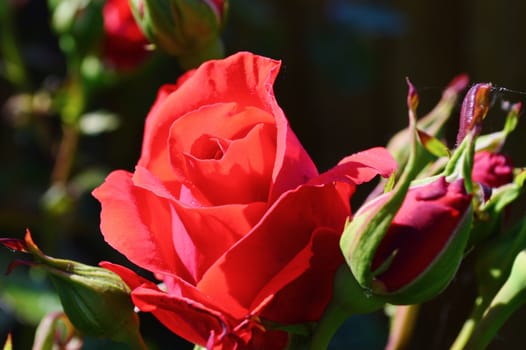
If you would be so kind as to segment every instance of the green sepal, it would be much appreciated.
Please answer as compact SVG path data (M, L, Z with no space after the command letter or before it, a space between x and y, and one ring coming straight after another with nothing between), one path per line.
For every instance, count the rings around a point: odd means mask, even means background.
M428 134L421 130L417 130L420 142L427 151L433 155L437 157L450 157L450 152L447 146L441 141L437 138L429 134Z
M521 195L526 179L526 170L516 170L520 172L515 175L513 182L494 189L493 190L491 196L486 202L482 202L476 210L476 220L473 227L470 239L469 246L475 246L489 237L497 233L504 209Z
M375 274L371 270L372 262L377 249L388 230L397 212L402 204L411 182L419 170L415 165L417 158L418 136L416 130L416 108L418 104L418 96L412 84L407 80L409 87L407 102L409 111L410 149L408 162L404 168L399 181L391 192L390 196L381 206L374 206L375 200L368 202L357 211L351 221L346 223L340 242L340 247L346 262L360 286L367 290L371 290ZM369 210L371 206L376 209Z
M416 125L419 130L437 139L441 138L443 135L444 126L451 116L453 108L456 106L460 92L464 90L468 82L468 78L464 75L460 75L452 80L443 92L440 100L434 108L426 115L418 120ZM405 166L409 157L409 150L407 145L410 141L411 134L409 127L400 131L391 138L386 147L391 153L399 165L402 170ZM429 154L423 153L419 162L421 168L423 168L434 158Z
M499 152L503 146L505 142L508 135L515 130L517 126L522 104L520 103L516 103L511 106L506 117L505 123L503 129L500 131L489 134L484 135L480 135L477 139L475 148L477 152L478 151L486 150L494 152Z
M466 135L461 143L455 150L440 176L445 176L448 182L450 183L457 179L462 178L464 181L464 185L468 193L473 193L473 187L472 174L474 154L474 147L476 136L472 131Z

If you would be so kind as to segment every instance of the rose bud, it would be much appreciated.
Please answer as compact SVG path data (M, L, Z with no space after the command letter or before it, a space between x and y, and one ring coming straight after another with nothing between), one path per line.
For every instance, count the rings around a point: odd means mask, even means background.
M358 283L362 288L392 304L416 304L432 298L442 291L453 277L461 261L469 236L472 219L472 198L471 167L477 130L469 130L462 142L452 155L442 174L437 176L412 182L418 169L418 141L414 109L408 98L410 131L412 135L408 162L395 188L373 199L361 207L346 226L340 240L340 246L346 261ZM409 97L413 87L410 85Z
M107 0L104 5L103 10L104 40L103 38L103 57L109 64L119 70L127 70L136 67L146 59L149 53L146 49L148 42L135 21L128 0Z
M472 174L473 181L491 188L497 188L513 181L513 170L514 170L511 158L502 154L486 151L480 151L474 154L474 164Z
M373 277L369 287L374 294L384 295L389 302L395 304L412 304L421 302L438 294L451 280L461 260L471 224L471 195L467 194L462 179L450 183L442 176L429 183L410 187L400 208L397 212L390 226L377 247L369 247L374 250L371 261L361 261L354 258L358 241L363 238L360 232L354 234L352 239L346 241L342 238L345 257L352 268L358 265L369 264ZM364 205L355 215L352 222L357 221L366 226L371 216L379 210L393 194L387 193ZM350 235L349 225L344 232L344 237Z
M24 240L6 238L0 239L0 243L11 249L31 254L36 262L16 261L10 265L8 272L18 265L41 266L47 272L56 289L61 301L64 311L75 328L84 335L109 338L115 341L127 343L134 349L145 349L143 341L139 332L139 321L130 297L130 289L118 275L107 269L83 264L74 261L54 258L44 255L34 243L28 229Z
M193 68L207 60L215 58L220 58L224 55L222 44L219 39L219 35L225 20L228 4L226 0L205 1L201 0L129 0L136 20L146 37L163 51L178 57L180 64L186 69Z
M509 134L515 130L518 123L518 119L521 111L522 103L518 102L507 106L508 113L502 130L479 136L476 141L476 150L472 172L473 182L478 183L480 188L474 200L475 204L475 222L471 232L469 246L473 246L494 235L499 233L508 206L517 199L522 192L525 176L524 171L514 170L511 158L500 153Z
M467 134L473 131L477 134L481 132L482 123L488 112L491 101L491 93L493 90L491 83L479 83L472 86L466 94L461 107L459 129L457 135L457 145L460 145Z

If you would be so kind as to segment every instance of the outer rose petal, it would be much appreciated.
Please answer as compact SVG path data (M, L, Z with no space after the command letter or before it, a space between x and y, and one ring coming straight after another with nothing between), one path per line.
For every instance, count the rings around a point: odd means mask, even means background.
M347 204L342 202L333 185L323 186L302 186L293 191L288 192L276 202L257 226L234 246L207 271L197 286L205 294L225 305L238 305L247 309L257 306L259 300L265 298L259 292L266 289L268 296L276 293L285 285L310 268L309 259L299 259L300 265L293 270L283 269L304 250L311 250L310 244L313 232L320 227L334 228L334 233L338 238L348 214ZM337 243L331 256L336 260L341 261ZM328 300L318 300L319 304L325 305ZM332 291L332 284L324 286ZM308 309L300 312L309 313ZM289 276L281 276L282 272ZM301 306L307 308L313 305Z
M122 266L105 262L101 262L100 265L118 274L132 290L132 298L135 305L141 310L147 312L152 312L155 317L169 329L191 342L205 345L212 331L218 335L225 333L227 322L225 318L216 311L208 308L194 299L185 298L179 295L170 295L162 291L153 283L139 276L132 271Z
M334 181L346 182L351 184L356 185L369 181L377 175L388 177L397 167L397 163L391 155L388 150L382 147L376 147L348 156L343 159L334 167L317 177L311 180L309 184L316 184L327 183Z
M261 316L266 319L273 320L278 320L283 323L291 324L309 321L315 321L319 319L326 308L327 302L331 299L333 286L334 275L339 266L343 263L343 256L339 254L339 238L341 233L329 228L321 228L314 233L311 245L311 258L309 261L309 269L298 278L291 283L280 290L273 299L270 305L264 311Z
M188 272L176 254L171 237L172 210L163 199L154 195L150 192L135 186L132 181L132 174L125 171L115 171L110 174L102 185L93 191L93 195L100 201L102 206L101 219L101 229L107 242L135 263L142 267L151 271L169 271L176 272L186 279L190 278Z
M258 202L209 208L190 208L176 201L163 185L145 169L139 166L133 175L123 171L112 172L103 184L92 193L102 203L101 222L101 229L107 242L137 265L156 273L169 274L176 274L188 282L195 283L212 263L253 227L263 214L266 207L266 203Z

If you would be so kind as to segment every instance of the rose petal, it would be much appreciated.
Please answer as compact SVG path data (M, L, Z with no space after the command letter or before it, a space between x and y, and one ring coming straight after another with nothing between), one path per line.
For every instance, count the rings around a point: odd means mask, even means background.
M93 195L100 201L102 206L100 227L106 241L113 247L123 254L131 261L140 266L153 272L175 273L186 279L192 279L189 273L176 254L172 241L172 230L171 230L173 211L166 200L147 190L134 186L131 174L125 171L114 171L108 176L103 184L93 191Z
M302 322L319 320L327 305L332 296L334 276L338 268L343 262L343 256L339 252L339 240L341 233L330 228L319 228L313 233L312 242L310 245L310 254L309 269L298 278L288 285L278 291L268 308L267 307L261 317L289 324Z
M150 286L142 286L133 290L132 295L133 301L136 306L143 311L150 312L163 324L173 332L193 343L204 345L207 341L211 331L219 335L226 334L228 322L220 313L197 302L191 299L182 298L168 294Z
M201 277L212 264L251 229L264 213L267 206L265 202L256 202L246 205L232 205L208 208L188 208L174 202L174 206L181 224L173 230L173 242L180 257L194 277L194 281L199 281Z
M276 157L273 175L273 181L269 196L269 202L273 202L283 193L305 183L312 178L318 176L318 171L314 163L301 144L292 130L282 110L275 100L272 90L268 91L272 96L272 109L277 129L277 142Z
M203 135L210 135L219 138L231 140L242 139L255 125L264 124L274 125L274 119L269 113L263 110L251 107L241 108L235 103L219 103L211 105L205 106L188 113L173 122L170 128L169 142L171 155L176 155L180 153L191 153L192 147L195 141Z
M161 290L153 283L125 267L107 262L101 262L99 265L118 274L123 280L132 290L132 298L134 303L141 311L148 312L152 312L155 317L169 329L191 342L205 345L211 331L217 334L222 334L226 331L227 319L223 315L201 303L201 301L206 302L207 298L191 287L180 280L178 284L179 289L169 294Z
M347 182L351 184L360 184L369 181L377 175L387 177L395 170L398 165L387 149L380 147L375 147L346 157L339 162L336 166L310 181L311 184L316 184L327 183L334 181Z
M208 205L220 205L232 203L248 203L256 201L267 201L268 193L275 156L275 130L272 117L265 112L251 108L233 115L222 108L227 106L223 104L209 107L195 112L181 118L173 124L170 139L171 158L174 169L180 175L180 179L191 189L198 189L200 195L204 196ZM200 123L196 123L196 117L200 119Z
M235 101L240 109L249 106L261 109L272 114L275 102L272 92L272 84L278 72L280 62L245 52L241 52L222 60L211 60L202 65L189 76L185 76L184 82L168 96L157 103L149 114L146 123L143 146L143 150L139 164L148 168L158 174L170 174L164 172L166 165L170 164L166 150L166 143L170 126L174 121L187 113L208 105Z
M341 202L339 195L331 184L324 186L302 186L283 195L267 213L260 223L215 263L204 275L197 287L212 298L222 304L237 304L241 307L249 308L256 298L261 298L259 292L265 288L269 294L276 293L284 283L283 277L279 279L279 285L266 285L271 281L308 245L314 230L319 227L330 227L339 233L343 229L344 221L348 214L347 205ZM309 269L309 264L305 262L295 273L287 277L292 281L302 271ZM340 259L340 252L336 250L333 255L334 259Z
M226 251L255 225L263 215L267 206L264 202L213 207L192 208L176 200L163 184L143 167L137 166L134 175L124 172L114 172L107 178L105 183L93 193L101 202L103 207L101 217L101 229L107 242L137 265L154 272L168 274L178 274L187 281L195 284L214 261ZM149 208L155 212L147 213ZM143 254L144 250L152 254Z

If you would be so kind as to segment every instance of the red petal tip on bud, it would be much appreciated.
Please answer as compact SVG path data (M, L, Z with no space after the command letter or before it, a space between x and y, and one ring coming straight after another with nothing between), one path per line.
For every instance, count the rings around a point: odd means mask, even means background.
M407 100L407 104L409 109L414 111L417 107L419 102L419 97L417 92L414 86L411 82L408 77L406 77L406 81L408 85L409 90L408 91Z
M28 253L27 245L25 241L23 240L11 238L0 238L0 244L4 245L5 247L14 251L25 252L23 253Z
M522 108L522 102L518 102L512 105L512 109L515 113L519 114Z
M463 73L457 76L450 82L445 91L445 92L449 92L458 93L466 88L469 82L469 77L467 74Z

